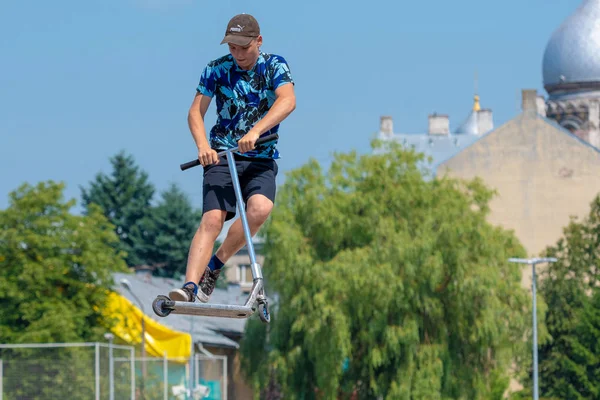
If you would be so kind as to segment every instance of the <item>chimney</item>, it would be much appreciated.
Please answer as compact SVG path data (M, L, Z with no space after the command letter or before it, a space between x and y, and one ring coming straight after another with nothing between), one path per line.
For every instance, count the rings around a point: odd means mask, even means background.
M440 115L436 113L428 116L429 124L428 131L429 135L449 135L450 131L449 126L449 119L448 115Z
M522 111L525 113L538 113L537 97L538 97L536 89L522 89Z
M546 105L545 100L543 96L537 96L536 100L537 112L539 114L544 117L546 117Z
M478 131L479 135L484 134L490 131L494 128L493 121L493 115L492 110L488 109L483 109L478 112Z
M381 116L380 119L380 135L383 136L388 137L393 135L394 134L393 129L393 121L391 116Z

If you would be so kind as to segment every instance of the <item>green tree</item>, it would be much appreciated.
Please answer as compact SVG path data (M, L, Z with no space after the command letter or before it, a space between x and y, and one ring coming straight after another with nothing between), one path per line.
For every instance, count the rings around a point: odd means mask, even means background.
M149 182L147 173L141 170L135 163L133 156L121 152L110 159L112 167L112 172L110 176L100 173L96 175L95 180L91 182L88 189L81 188L83 204L87 211L92 203L99 205L105 215L114 226L120 241L116 244L116 248L126 253L126 261L129 266L145 264L147 256L148 228L151 211L151 201L155 191L154 186Z
M243 363L256 390L277 387L288 399L344 398L352 393L359 399L499 399L507 387L510 364L527 354L523 335L528 333L531 312L529 296L521 286L521 268L506 261L510 257L526 255L514 234L486 222L493 193L478 180L465 182L447 177L433 178L418 168L424 156L391 145L385 153L359 156L355 153L337 154L328 173L324 173L317 162L311 161L288 175L278 197L278 204L266 226L265 276L269 283L267 293L276 292L280 301L272 306L273 318L269 326L250 319L242 347Z
M112 227L97 207L90 207L88 215L79 217L68 212L75 204L74 200L64 201L62 192L65 185L49 181L33 187L26 184L10 194L10 206L0 213L0 298L4 309L13 311L0 313L0 342L9 343L32 342L63 342L100 339L105 330L99 309L103 306L107 290L112 284L112 271L125 271L125 264L120 254L113 249L118 240Z
M168 189L161 193L161 199L158 205L152 209L151 221L148 230L147 250L145 252L148 256L148 263L159 266L158 274L162 276L175 277L185 273L189 246L200 221L201 213L193 208L188 197L176 184L172 184Z
M540 347L540 392L547 396L572 399L597 399L600 395L600 346L600 316L597 312L600 299L600 291L598 287L600 280L600 195L592 201L589 215L581 221L573 218L556 244L546 249L543 255L557 258L557 262L549 264L540 275L541 280L540 289L549 309L546 319L546 325L552 340Z
M0 301L3 311L0 315L0 343L31 343L99 341L113 322L103 316L101 310L105 303L108 289L112 287L112 271L126 271L124 259L113 249L118 240L111 225L97 207L91 206L87 216L72 215L69 211L76 202L63 200L63 184L50 181L31 186L26 184L9 194L9 208L0 211ZM4 380L6 398L59 398L86 399L93 390L93 380L82 381L81 373L92 364L86 364L85 350L75 349L58 352L54 349L8 349L1 352L0 357L4 360L5 370L19 371L37 378L33 380L16 377ZM67 392L65 382L70 382Z
M600 398L600 290L595 290L593 295L585 305L582 310L580 322L577 331L583 346L579 349L582 362L581 363L585 368L583 374L586 378L585 386L587 390L588 399L596 399Z

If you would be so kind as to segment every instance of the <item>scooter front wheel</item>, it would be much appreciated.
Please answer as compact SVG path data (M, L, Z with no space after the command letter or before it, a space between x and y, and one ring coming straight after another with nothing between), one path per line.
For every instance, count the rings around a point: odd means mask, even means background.
M160 295L153 301L152 306L153 310L158 316L163 317L167 317L171 312L171 308L169 308L165 306L165 302L170 301L171 301L168 297L163 295Z

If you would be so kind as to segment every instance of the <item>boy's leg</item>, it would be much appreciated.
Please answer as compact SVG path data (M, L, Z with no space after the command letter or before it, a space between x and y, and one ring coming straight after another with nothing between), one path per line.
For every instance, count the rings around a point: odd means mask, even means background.
M219 210L211 210L204 214L201 223L192 240L188 256L186 272L186 282L199 282L210 259L216 239L222 230L226 215L226 212Z
M198 287L196 283L199 282L209 261L215 242L222 229L226 215L226 211L216 210L212 210L205 213L191 243L188 255L185 280L186 282L182 288L172 290L169 294L170 299L176 301L194 301L198 293Z
M267 219L271 212L274 205L272 201L263 195L257 194L252 196L248 199L246 215L251 234L251 236L254 236ZM246 244L246 240L241 219L238 218L231 226L224 241L215 254L219 260L224 263L228 261L230 257L234 255Z
M210 258L216 240L222 229L224 222L235 215L235 196L226 160L221 159L219 164L204 167L203 198L203 214L202 219L191 243L187 262L185 283L182 288L173 290L168 294L172 300L194 302L197 296L201 301L207 301L198 290L200 282Z

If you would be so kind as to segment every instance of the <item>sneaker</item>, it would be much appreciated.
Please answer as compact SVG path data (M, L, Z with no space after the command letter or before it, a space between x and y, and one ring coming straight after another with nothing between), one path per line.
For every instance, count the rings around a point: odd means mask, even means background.
M215 287L218 278L222 270L220 269L213 271L208 267L207 267L199 283L198 299L202 302L207 303Z
M178 289L171 290L169 293L169 298L174 301L190 302L194 302L196 297L197 297L198 287L194 282L187 282L182 288Z

